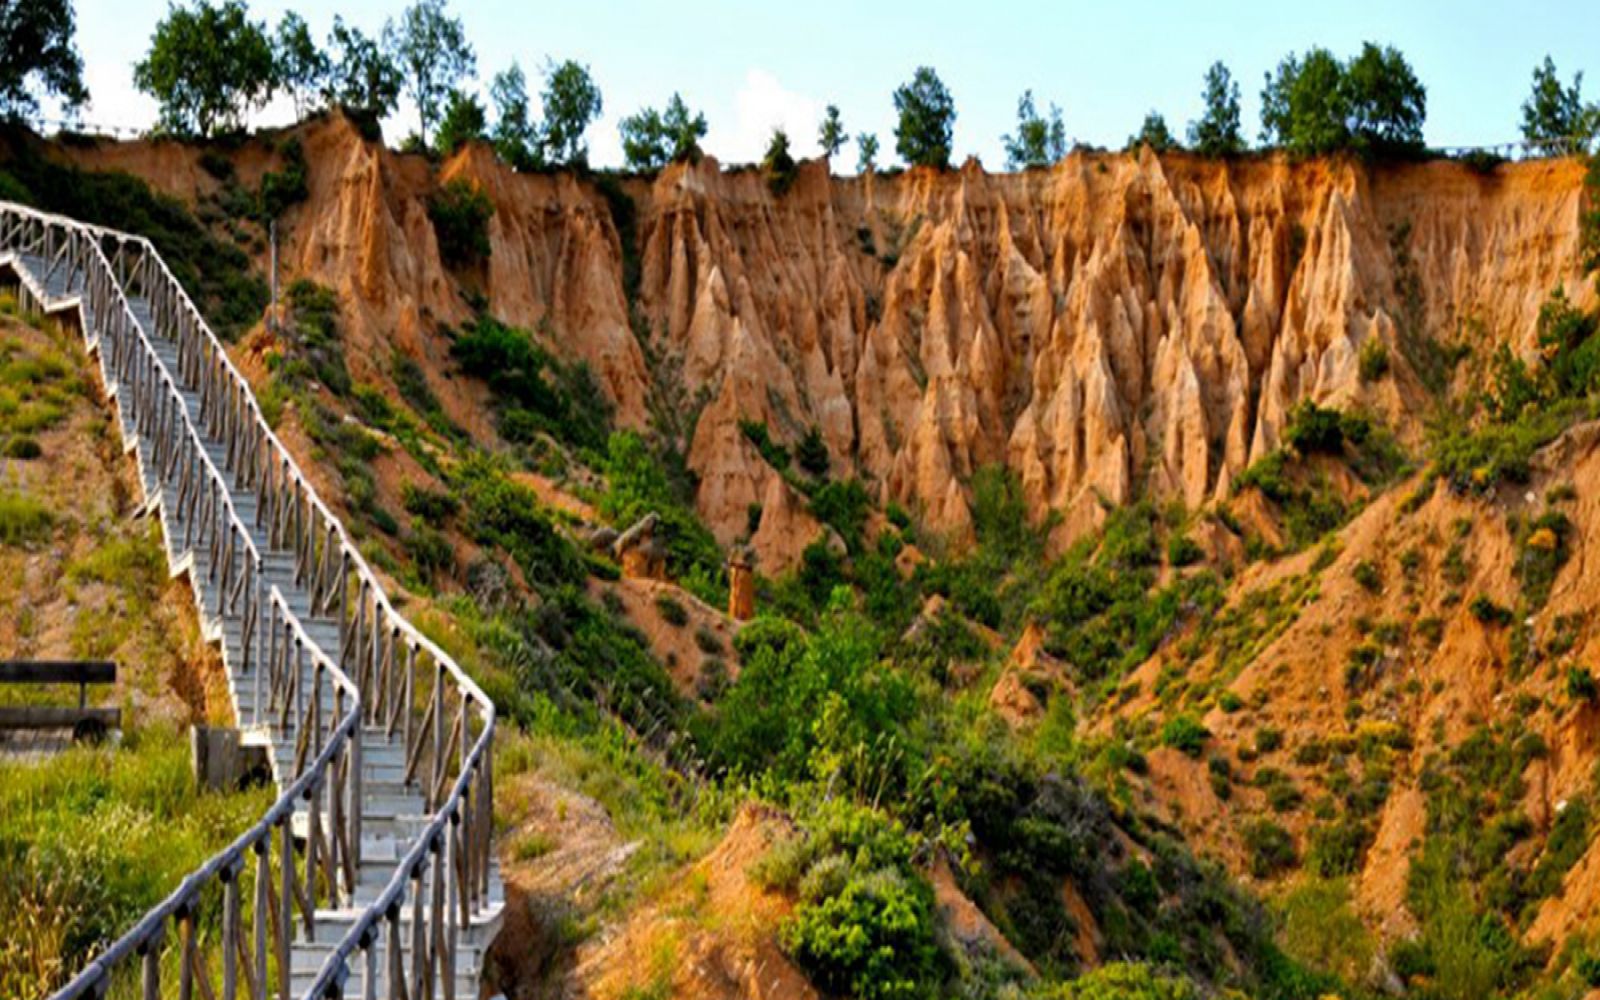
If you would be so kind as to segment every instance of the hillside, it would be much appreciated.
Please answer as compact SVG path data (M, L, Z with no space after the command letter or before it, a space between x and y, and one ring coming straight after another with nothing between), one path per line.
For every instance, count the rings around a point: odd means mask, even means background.
M1575 158L1501 165L1076 152L1053 168L1014 174L919 170L844 178L811 161L781 195L760 169L679 162L652 176L512 172L479 144L440 161L387 150L335 115L236 143L43 141L13 132L0 147L0 189L102 223L151 232L226 336L278 433L302 457L406 612L482 681L516 731L502 745L496 804L512 915L489 984L515 997L1252 995L1577 996L1599 961L1591 909L1600 888L1589 563L1600 445L1599 296L1585 269L1600 176ZM284 301L266 318L267 211L277 212ZM754 555L754 619L729 613L739 553Z
M60 741L38 737L0 748L0 996L36 996L57 988L108 938L119 933L260 815L273 798L262 788L227 794L198 793L191 776L187 730L190 722L230 724L231 713L212 650L203 643L186 583L168 578L165 555L152 522L136 510L137 483L77 334L18 314L14 298L0 297L0 545L0 659L112 659L119 666L117 683L90 696L123 711L123 731L114 743L55 751ZM74 704L76 689L3 686L5 703Z

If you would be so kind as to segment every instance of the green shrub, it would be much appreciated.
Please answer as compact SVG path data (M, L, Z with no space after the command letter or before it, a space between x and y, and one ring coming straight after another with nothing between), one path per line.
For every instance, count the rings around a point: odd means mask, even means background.
M829 450L819 428L811 426L796 445L795 456L801 469L808 474L816 478L822 478L828 474L830 463Z
M1204 555L1204 551L1199 544L1187 535L1176 535L1169 539L1167 549L1168 562L1175 567L1187 566L1200 560Z
M811 513L820 521L834 528L845 542L848 549L853 553L861 552L863 544L863 533L868 512L871 507L871 499L864 484L858 479L853 478L845 481L832 481L824 484L813 492L810 504Z
M1389 372L1389 359L1387 347L1381 339L1374 336L1364 340L1358 356L1359 378L1364 383L1373 383L1384 377Z
M900 825L875 811L836 800L823 806L802 840L780 848L763 863L757 874L771 883L797 888L800 902L779 928L779 942L820 988L833 994L878 999L931 995L943 972L935 932L936 922L932 890L911 863L914 846Z
M419 574L426 581L440 574L452 572L455 565L455 551L448 538L434 527L420 520L413 520L410 531L404 539L405 550Z
M1248 824L1243 830L1243 842L1249 858L1249 869L1256 878L1269 878L1291 868L1296 864L1297 858L1292 838L1288 831L1270 819L1258 819Z
M43 449L37 439L26 434L12 437L6 443L3 451L4 457L20 460L35 460L43 457Z
M1256 729L1254 737L1254 746L1257 753L1264 754L1275 752L1282 747L1284 738L1282 731L1273 727L1263 726Z
M688 613L684 605L670 594L663 593L657 595L654 602L656 608L661 618L669 625L675 628L680 628L687 624L689 617Z
M468 181L458 178L443 185L429 200L428 213L433 225L441 258L446 265L452 267L473 266L487 259L492 251L487 226L496 209L486 193Z
M1370 593L1376 594L1381 592L1383 586L1381 572L1376 564L1368 560L1360 560L1354 567L1352 573L1355 582Z
M466 374L483 379L494 393L502 437L515 443L528 443L544 432L574 447L599 449L606 445L612 406L589 367L584 362L568 363L555 358L537 343L530 332L505 325L486 315L481 315L454 337L450 352Z
M402 505L406 512L424 521L434 524L443 523L455 515L460 505L459 500L448 492L430 489L413 483L405 483L402 492Z
M1560 511L1549 511L1522 524L1516 534L1517 556L1515 572L1523 589L1523 595L1528 607L1535 609L1544 607L1557 574L1569 556L1569 539L1572 529L1571 521Z
M0 487L0 542L9 545L23 545L43 540L50 535L55 519L49 508L29 495Z
M1336 822L1316 827L1311 830L1305 860L1307 869L1320 877L1332 877L1355 874L1361 870L1368 849L1373 841L1374 833L1369 824L1346 818Z
M1157 970L1158 966L1141 963L1110 962L1064 983L1046 987L1039 993L1041 1000L1197 1000L1203 994L1190 982Z
M722 641L715 631L706 626L701 626L695 630L694 639L697 647L704 653L711 656L721 656L725 651Z
M1181 714L1168 719L1164 724L1160 732L1160 739L1163 746L1176 749L1188 756L1197 758L1203 753L1205 744L1211 735L1198 720L1191 715Z
M1600 695L1600 689L1593 675L1587 668L1575 665L1568 668L1566 675L1566 690L1569 700L1580 703L1593 703Z
M788 449L772 440L765 422L740 419L739 424L741 432L757 449L764 461L776 471L782 473L788 469L791 457Z
M1480 622L1488 626L1503 627L1511 624L1513 620L1513 614L1511 610L1498 604L1486 595L1480 594L1473 598L1469 606L1470 613Z
M277 218L288 208L309 198L308 177L308 167L301 144L298 139L292 138L281 147L280 152L285 163L280 171L269 171L262 176L258 198L262 219L269 220Z

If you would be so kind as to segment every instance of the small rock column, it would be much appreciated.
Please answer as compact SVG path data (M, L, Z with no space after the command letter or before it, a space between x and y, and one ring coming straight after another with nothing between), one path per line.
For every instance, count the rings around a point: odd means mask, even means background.
M731 554L728 565L729 587L729 614L735 621L746 621L753 617L755 600L755 578L748 553L742 549L737 549Z

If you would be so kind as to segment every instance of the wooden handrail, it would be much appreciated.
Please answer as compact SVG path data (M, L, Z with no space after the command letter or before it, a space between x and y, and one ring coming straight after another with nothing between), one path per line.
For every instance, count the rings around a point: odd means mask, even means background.
M413 926L415 964L430 955L428 977L439 975L447 998L453 990L453 958L463 926L489 903L495 706L453 659L397 612L368 563L263 417L252 390L149 240L0 202L0 247L42 255L48 262L45 281L64 263L72 277L83 271L97 322L117 306L109 331L118 371L142 389L156 385L165 392L136 391L140 430L158 426L179 436L182 447L156 458L178 487L187 533L195 522L225 525L228 542L211 530L210 578L218 580L218 610L259 609L262 560L231 502L231 492L204 448L203 436L222 444L235 484L257 495L255 525L275 548L292 552L296 585L310 595L312 615L333 615L339 626L338 651L315 666L315 676L331 666L350 686L350 712L404 745L408 781L423 793L430 815L386 886L329 956L307 996L332 996L342 990L350 959L363 950L370 966L380 924L398 920L409 894L414 922L422 918L422 867L433 854L433 893L452 914L427 930ZM341 872L353 883L360 850L361 798L331 796L330 818L338 825L323 845L320 814L311 809L306 878L286 881L278 904L286 927L291 906L315 883L310 874L319 852L333 884ZM279 594L270 611L274 624L255 631L260 656L274 669L256 671L258 715L267 695L281 721L301 717L301 733L320 737L320 726L304 727L300 676L279 669L287 642L280 643L278 620L299 624ZM189 421L184 400L128 303L129 296L143 297L154 327L177 345L177 378L199 397L199 428ZM344 772L359 789L361 739L352 739ZM247 568L242 573L235 562L235 537ZM136 367L127 357L129 344L139 348ZM388 927L390 941L402 938L396 925Z

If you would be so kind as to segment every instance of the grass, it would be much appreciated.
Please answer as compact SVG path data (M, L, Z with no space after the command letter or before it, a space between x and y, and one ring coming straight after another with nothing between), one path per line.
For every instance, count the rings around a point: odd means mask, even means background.
M0 488L0 543L7 545L29 545L48 538L55 523L55 517L48 507L30 495L14 490Z
M256 819L272 801L270 788L229 794L197 793L190 771L186 741L172 728L129 729L121 746L77 748L38 763L0 763L0 907L0 996L41 995L57 987L94 952L122 933L191 871Z

